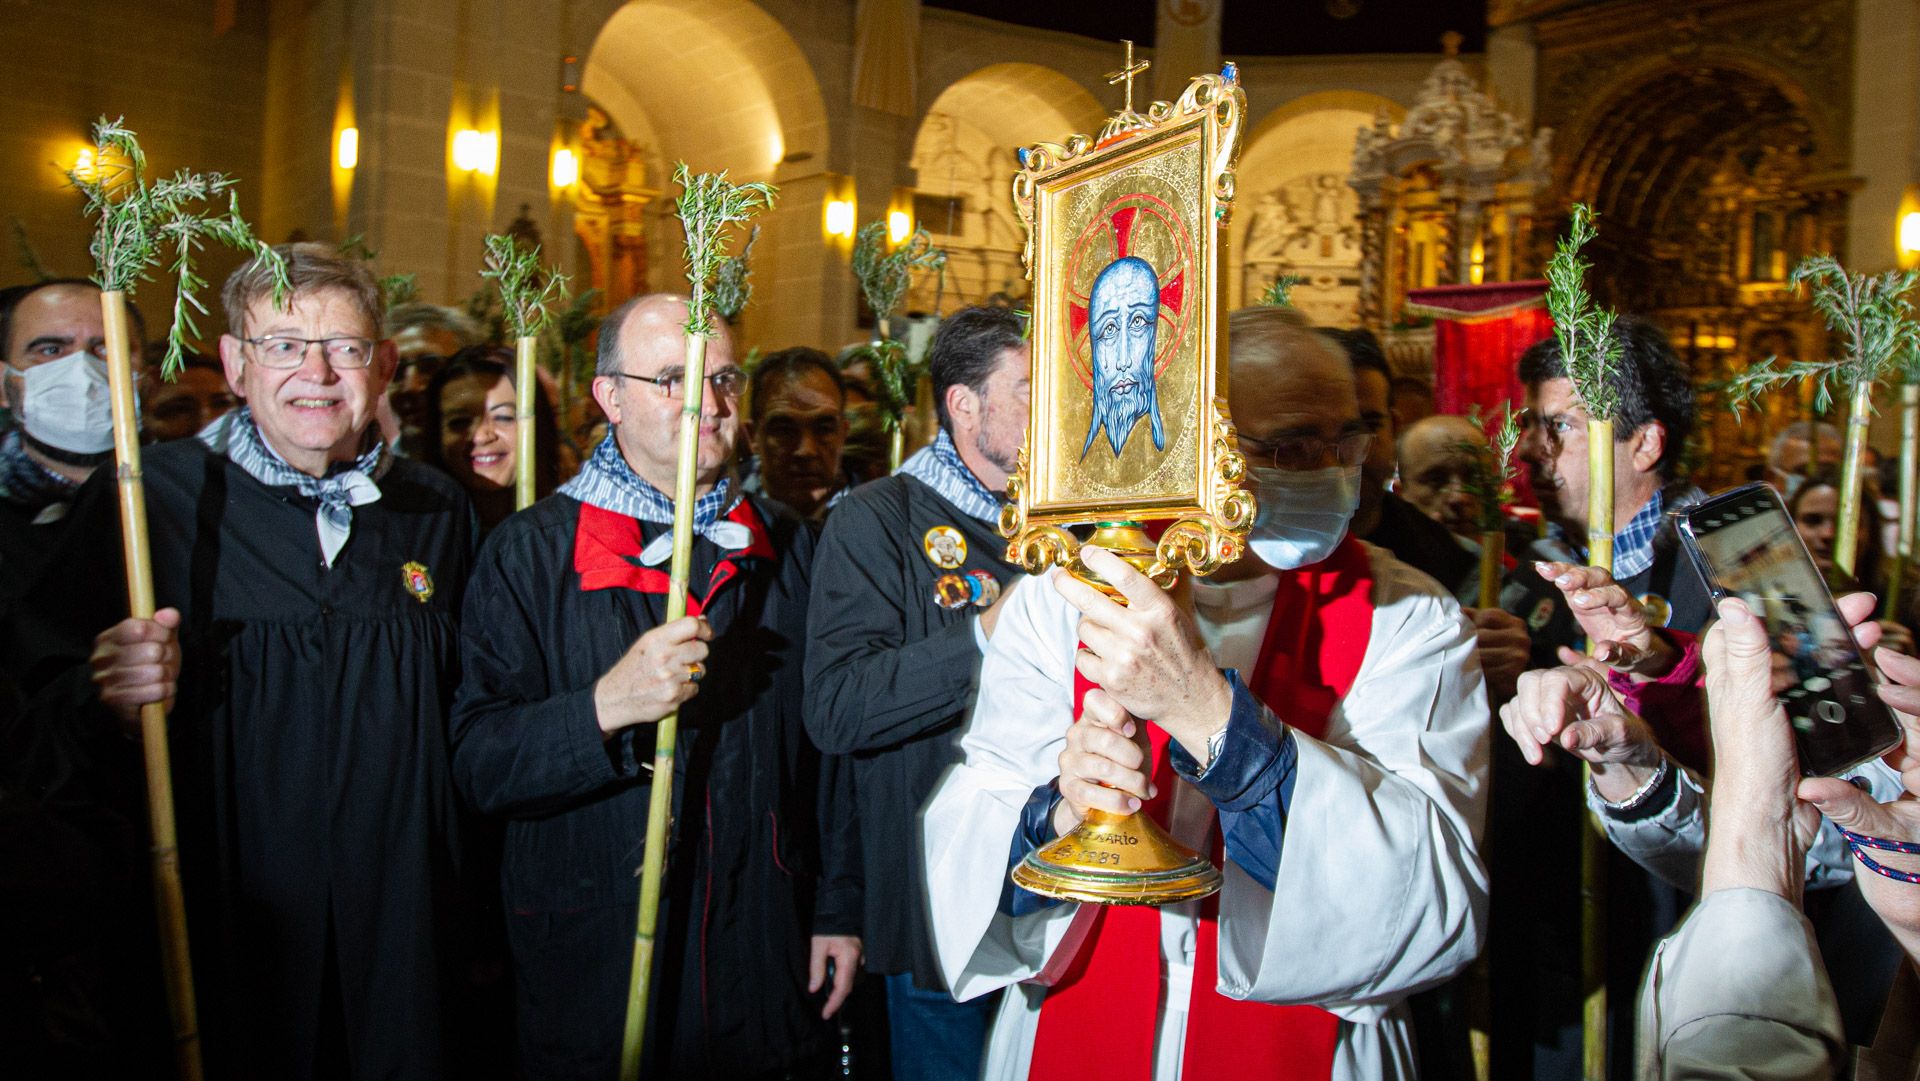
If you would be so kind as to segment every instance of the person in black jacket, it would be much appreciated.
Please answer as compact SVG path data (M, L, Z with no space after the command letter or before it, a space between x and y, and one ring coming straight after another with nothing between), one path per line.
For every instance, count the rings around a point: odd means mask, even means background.
M872 870L865 887L868 969L885 976L895 1079L977 1078L996 994L964 1003L952 1002L940 973L927 924L924 865L917 824L920 811L943 772L959 759L958 743L1002 589L1019 570L1004 560L1005 544L995 528L1001 491L1015 466L1027 422L1029 358L1021 317L1009 309L978 307L957 312L943 323L931 347L930 370L940 429L933 443L906 461L896 475L862 486L839 504L823 532L810 613L806 719L809 731L825 751L848 756L866 866Z
M46 644L105 627L90 658L100 701L131 727L142 703L171 701L172 764L194 980L209 1078L385 1078L424 1081L444 1077L443 934L454 893L456 803L447 756L446 722L458 676L456 622L472 553L472 511L463 492L438 471L393 457L374 427L375 408L395 365L391 344L381 338L381 293L366 266L318 243L281 246L292 291L278 304L269 267L256 259L233 273L222 292L229 328L219 347L229 381L247 402L198 436L150 447L143 463L157 618L113 620L126 613L115 471L98 469L76 498L58 558L24 608L69 624Z
M502 880L516 987L521 1071L530 1079L614 1077L620 1057L657 720L679 709L672 822L642 1076L686 1078L806 1075L830 1052L832 1031L822 1020L838 1011L861 961L851 808L823 799L833 782L802 726L801 702L814 545L809 529L765 503L738 493L724 472L734 449L743 378L724 324L708 344L688 617L665 621L680 406L685 300L656 294L625 303L602 323L594 396L611 420L609 434L567 486L496 528L481 551L462 625L463 682L451 725L456 783L481 812L507 822Z

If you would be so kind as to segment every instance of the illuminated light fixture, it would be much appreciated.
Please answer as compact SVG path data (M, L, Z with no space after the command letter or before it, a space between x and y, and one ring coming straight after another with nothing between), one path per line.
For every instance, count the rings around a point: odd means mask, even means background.
M92 147L83 147L76 156L73 167L73 173L81 181L91 183L96 179L95 152Z
M1476 240L1470 252L1469 276L1471 284L1477 285L1483 284L1485 275L1485 250L1482 241Z
M555 150L552 157L550 176L552 186L561 189L570 188L579 178L579 161L573 150L563 147Z
M1910 210L1901 216L1899 224L1899 246L1902 252L1911 255L1920 254L1920 210Z
M453 142L453 156L455 165L462 171L490 176L496 173L498 156L498 138L496 134L472 129L464 129L455 134Z
M828 235L850 238L854 235L854 204L849 200L830 200L826 205L825 228Z
M350 170L357 166L358 158L358 132L356 127L345 127L339 131L336 144L336 163L339 169Z
M888 231L891 242L896 245L905 241L912 234L913 226L911 215L903 210L895 210L890 212L888 219Z
M784 141L780 133L776 131L769 137L769 158L772 163L777 165L783 162L785 155Z

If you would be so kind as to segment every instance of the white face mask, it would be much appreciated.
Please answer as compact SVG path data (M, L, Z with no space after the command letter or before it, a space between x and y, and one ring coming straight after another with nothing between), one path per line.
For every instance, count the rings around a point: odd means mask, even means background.
M110 392L106 363L85 350L23 370L8 366L8 370L24 382L23 400L16 404L15 415L28 436L52 448L76 454L98 454L112 449L113 441Z
M1360 498L1361 468L1357 466L1298 471L1264 467L1250 468L1258 510L1247 543L1263 562L1277 569L1288 570L1317 563L1331 555L1347 531Z

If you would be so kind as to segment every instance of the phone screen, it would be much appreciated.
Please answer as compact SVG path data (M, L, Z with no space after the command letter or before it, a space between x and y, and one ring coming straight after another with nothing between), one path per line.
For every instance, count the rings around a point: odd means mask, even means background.
M1803 771L1809 775L1838 773L1890 749L1899 733L1890 711L1873 691L1874 675L1858 648L1777 494L1762 484L1734 490L1687 511L1685 535L1705 566L1701 568L1718 595L1738 596L1764 622L1773 648L1772 688L1795 730Z

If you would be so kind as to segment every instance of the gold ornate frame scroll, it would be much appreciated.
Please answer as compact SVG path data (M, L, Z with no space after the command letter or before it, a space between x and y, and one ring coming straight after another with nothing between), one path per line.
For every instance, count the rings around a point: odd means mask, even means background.
M1238 558L1255 511L1252 498L1238 488L1245 469L1226 407L1225 315L1220 304L1226 234L1246 101L1230 64L1221 74L1196 76L1176 103L1155 102L1142 117L1129 107L1109 121L1097 140L1085 135L1023 148L1013 186L1015 206L1028 232L1023 257L1033 288L1031 413L1024 447L998 525L1009 541L1008 558L1036 574L1055 564L1075 565L1080 543L1066 527L1099 522L1103 530L1087 542L1112 548L1164 586L1186 569L1203 576ZM1156 545L1135 527L1122 539L1111 522L1172 521Z

